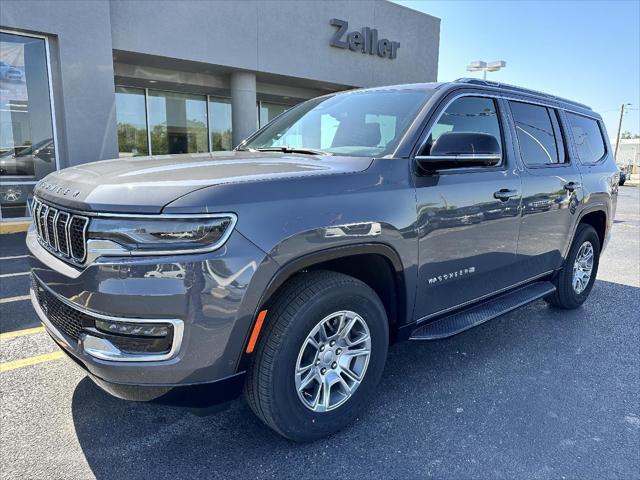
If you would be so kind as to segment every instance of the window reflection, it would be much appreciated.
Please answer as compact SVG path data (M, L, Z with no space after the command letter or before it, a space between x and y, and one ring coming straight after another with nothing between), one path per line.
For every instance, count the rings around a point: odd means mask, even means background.
M232 150L232 112L230 99L213 97L209 98L209 123L211 142L211 151Z
M117 131L120 157L127 157L144 155L148 155L148 143L146 121L145 94L144 89L129 88L123 87L116 87L116 105Z
M259 102L259 127L261 128L277 116L285 111L291 107L285 105L266 102Z
M151 150L153 155L164 154L196 153L208 151L207 130L207 118L206 97L170 92L148 91L149 124L151 135Z
M56 157L54 141L45 40L41 38L4 33L0 33L0 218L24 217L29 215L27 203L34 182L56 169Z

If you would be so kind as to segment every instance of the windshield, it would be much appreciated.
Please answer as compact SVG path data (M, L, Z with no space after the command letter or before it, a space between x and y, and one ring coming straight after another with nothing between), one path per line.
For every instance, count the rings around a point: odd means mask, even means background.
M392 152L420 108L433 93L429 91L411 90L379 90L377 91L358 91L313 99L296 106L278 117L247 142L240 145L238 149L265 150L304 150L308 153L333 154L355 156L382 156Z

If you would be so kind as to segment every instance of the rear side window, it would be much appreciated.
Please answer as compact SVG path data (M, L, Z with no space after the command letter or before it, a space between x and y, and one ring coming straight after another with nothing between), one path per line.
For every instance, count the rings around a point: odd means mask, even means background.
M516 128L521 157L527 166L539 166L564 163L566 159L565 148L556 110L548 107L519 102L509 101Z
M585 164L598 162L604 155L606 151L601 130L597 121L593 119L579 115L567 112L567 115L580 161Z

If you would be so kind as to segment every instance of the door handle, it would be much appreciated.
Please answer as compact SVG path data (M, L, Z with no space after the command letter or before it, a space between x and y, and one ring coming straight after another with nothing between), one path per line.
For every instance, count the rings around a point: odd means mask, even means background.
M494 198L503 201L508 201L510 198L518 196L519 194L517 190L503 189L500 190L493 193Z
M575 182L571 181L569 182L564 184L563 187L566 190L570 192L572 192L580 188L581 188L581 184L579 182Z

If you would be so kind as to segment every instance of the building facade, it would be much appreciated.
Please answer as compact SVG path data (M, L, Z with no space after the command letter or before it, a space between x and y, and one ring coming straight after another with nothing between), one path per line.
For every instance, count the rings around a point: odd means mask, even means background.
M640 138L621 138L618 144L618 148L616 156L616 164L628 174L640 174ZM615 145L615 140L613 140L611 145Z
M351 88L437 80L440 19L385 1L124 1L108 0L64 1L3 0L0 16L0 221L28 217L32 186L51 171L96 160L120 157L229 150L260 126L294 104L319 95Z

